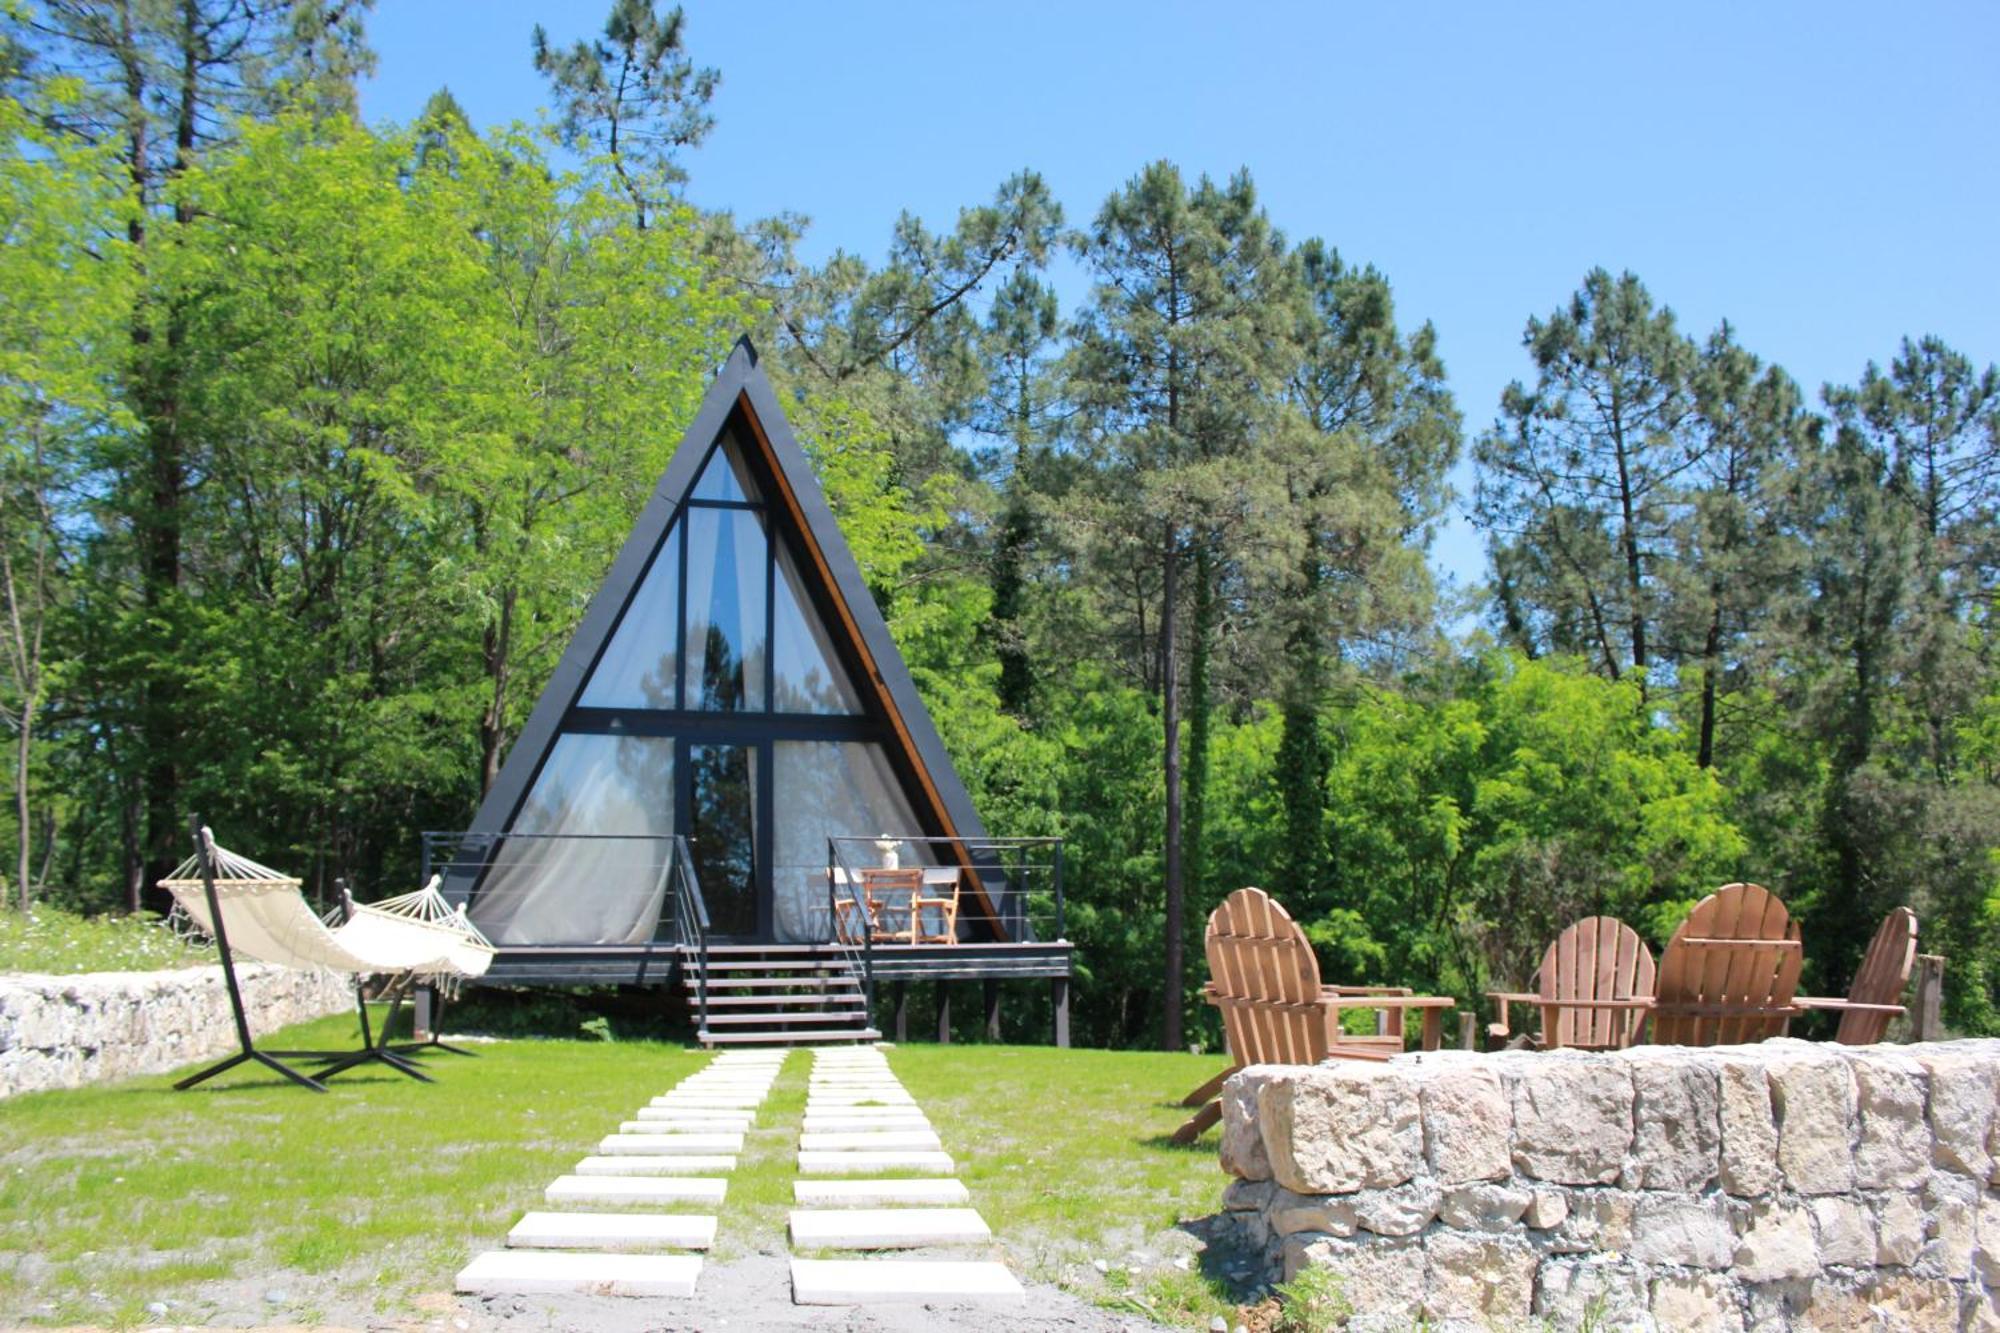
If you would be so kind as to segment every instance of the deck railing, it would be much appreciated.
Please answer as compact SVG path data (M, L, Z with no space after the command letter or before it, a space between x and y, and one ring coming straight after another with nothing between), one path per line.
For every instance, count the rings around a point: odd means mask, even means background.
M624 878L632 883L639 902L659 901L659 912L646 941L649 946L665 946L698 962L696 1005L702 1028L707 1024L707 981L710 919L686 837L679 835L485 833L428 831L422 833L422 880L427 883L434 872L442 876L444 894L453 902L464 903L492 880L495 873L553 864L568 851L587 845L593 852L589 865L595 879ZM641 961L637 981L646 982L647 962ZM575 944L588 945L596 941L578 940Z
M1062 839L1056 838L961 838L881 834L872 836L831 837L828 841L827 896L827 939L842 946L861 970L871 1023L873 1019L878 922L872 921L862 892L863 872L882 867L891 849L899 866L925 870L926 898L948 886L958 891L958 938L978 932L978 920L990 920L998 938L1010 942L1066 940ZM971 909L975 886L991 907L990 917ZM843 937L842 920L849 922L856 939ZM911 906L912 935L917 916Z

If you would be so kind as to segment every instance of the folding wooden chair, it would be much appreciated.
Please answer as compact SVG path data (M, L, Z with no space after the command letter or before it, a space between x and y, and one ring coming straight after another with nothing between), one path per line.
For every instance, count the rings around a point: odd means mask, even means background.
M1882 1042L1891 1019L1907 1012L1901 1000L1917 954L1918 924L1913 910L1898 906L1887 915L1868 946L1845 999L1821 997L1799 997L1793 1002L1801 1008L1832 1010L1843 1014L1835 1037L1838 1043L1856 1045Z
M1537 971L1536 992L1490 992L1497 1006L1497 1021L1489 1026L1489 1033L1504 1040L1508 1035L1508 1009L1511 1002L1539 1006L1542 1018L1540 1044L1546 1048L1618 1049L1634 1043L1654 1002L1655 962L1649 949L1633 929L1611 916L1590 916L1570 925L1547 947Z
M921 944L957 944L956 926L960 896L959 872L955 867L948 885L925 881L912 901L914 942Z
M1212 976L1203 998L1220 1009L1231 1065L1188 1095L1182 1104L1201 1108L1172 1135L1174 1143L1189 1144L1221 1117L1217 1095L1226 1078L1251 1064L1316 1064L1329 1058L1385 1059L1403 1049L1402 1013L1413 1008L1423 1012L1424 1050L1437 1049L1443 1011L1456 1003L1449 997L1413 996L1405 988L1322 987L1317 960L1304 933L1283 908L1259 888L1244 888L1233 893L1209 916L1204 944ZM1392 1015L1394 1032L1358 1035L1343 1032L1340 1017L1347 1009L1372 1009Z
M922 869L918 867L901 868L862 868L859 874L872 939L879 943L917 943L918 925L915 903L922 891Z
M1782 902L1759 884L1730 884L1701 900L1674 934L1659 965L1651 1040L1660 1044L1708 1045L1752 1042L1783 1034L1790 1019L1800 1012L1793 999L1802 962L1801 934Z

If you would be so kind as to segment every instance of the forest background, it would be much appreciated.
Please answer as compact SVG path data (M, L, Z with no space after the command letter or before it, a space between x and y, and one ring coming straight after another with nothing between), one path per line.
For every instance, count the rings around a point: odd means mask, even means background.
M1188 944L1223 893L1259 882L1304 921L1331 974L1461 995L1524 982L1547 938L1575 915L1611 911L1661 941L1695 897L1732 878L1766 882L1803 918L1812 988L1839 991L1884 910L1914 905L1929 949L1947 954L1947 1020L1964 1031L2000 1032L2000 679L1989 631L2000 559L2000 374L1937 339L1884 330L1882 359L1812 393L1742 344L1731 326L1687 330L1635 274L1593 270L1524 321L1522 375L1497 404L1457 402L1432 328L1399 324L1389 276L1269 218L1246 171L1218 180L1154 161L1079 216L1027 170L939 231L903 217L880 260L803 258L801 218L747 221L686 202L687 154L711 131L715 87L679 12L617 0L601 38L531 47L554 113L546 124L477 131L446 93L403 128L360 123L354 84L370 65L364 0L3 0L0 31L0 722L9 741L6 900L90 911L143 909L146 885L179 859L189 808L265 859L386 894L410 887L420 829L463 827L730 343L751 333L989 829L1066 838L1078 1038L1107 1046L1213 1040ZM1470 511L1491 556L1485 588L1440 596L1427 558L1464 453L1476 464ZM1047 272L1060 259L1088 275L1088 296L1065 309ZM1041 997L1010 996L1009 1029L1039 1031Z

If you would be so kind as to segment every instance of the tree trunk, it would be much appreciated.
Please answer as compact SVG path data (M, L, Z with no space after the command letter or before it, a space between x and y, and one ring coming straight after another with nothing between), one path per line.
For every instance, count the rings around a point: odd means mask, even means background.
M1198 916L1206 903L1205 806L1212 722L1210 667L1215 614L1214 559L1205 540L1196 550L1193 619L1191 638L1187 715L1188 749L1185 768L1184 873L1187 897L1195 904Z
M1703 650L1703 679L1700 708L1698 766L1704 769L1712 768L1714 763L1714 745L1722 628L1721 591L1719 584L1713 584L1711 588L1712 612Z
M16 740L15 789L16 816L19 830L18 892L20 910L27 912L31 905L31 861L32 823L28 783L31 752L34 703L31 693L23 701Z
M499 618L484 629L482 646L484 663L491 685L488 707L482 717L480 727L481 755L481 797L485 797L497 780L506 739L506 709L510 676L509 662L512 622L516 593L511 587L502 593Z
M1181 726L1176 637L1179 563L1179 535L1175 523L1165 524L1161 551L1163 577L1160 634L1165 802L1164 869L1165 914L1163 1023L1162 1036L1164 1050L1181 1050L1184 1038L1182 1007L1184 980L1184 887L1182 853L1183 832Z

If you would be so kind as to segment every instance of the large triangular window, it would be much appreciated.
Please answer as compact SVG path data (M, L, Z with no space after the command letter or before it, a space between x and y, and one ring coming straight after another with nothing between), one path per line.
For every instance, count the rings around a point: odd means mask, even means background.
M838 659L831 634L812 606L798 569L781 542L776 553L775 605L773 611L773 711L786 713L851 715L862 712L860 701Z
M711 395L487 796L474 831L491 835L490 853L468 891L470 916L504 945L644 946L672 913L669 846L685 848L715 936L812 943L828 938L831 838L894 839L906 866L935 862L928 838L980 829L806 460L746 346Z
M681 557L680 524L670 526L644 579L625 609L614 634L580 695L579 704L588 707L666 710L678 708L679 666L679 600Z

